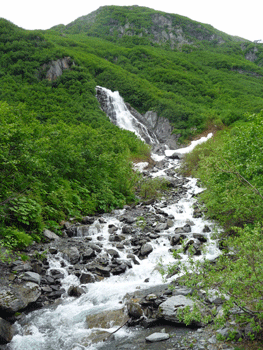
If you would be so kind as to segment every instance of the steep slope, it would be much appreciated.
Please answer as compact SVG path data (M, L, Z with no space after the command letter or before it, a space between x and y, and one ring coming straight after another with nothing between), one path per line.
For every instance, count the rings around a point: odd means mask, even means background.
M246 41L240 38L233 37L217 30L211 26L191 20L189 18L174 14L170 14L154 10L149 8L137 6L104 6L86 16L82 16L73 22L65 26L60 26L53 28L61 31L74 34L85 33L90 36L96 36L119 42L120 39L127 40L127 37L136 37L138 41L145 44L147 40L152 44L164 44L168 47L174 48L179 47L185 44L193 45L204 40L219 44L229 41Z

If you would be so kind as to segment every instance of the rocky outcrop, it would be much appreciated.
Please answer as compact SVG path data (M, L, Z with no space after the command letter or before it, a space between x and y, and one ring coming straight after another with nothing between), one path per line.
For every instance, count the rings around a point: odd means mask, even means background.
M52 81L56 80L58 77L62 75L64 70L70 69L70 67L75 65L75 64L70 57L64 57L64 58L49 62L48 64L44 64L42 67L42 71L46 71L46 75L45 76L47 80Z

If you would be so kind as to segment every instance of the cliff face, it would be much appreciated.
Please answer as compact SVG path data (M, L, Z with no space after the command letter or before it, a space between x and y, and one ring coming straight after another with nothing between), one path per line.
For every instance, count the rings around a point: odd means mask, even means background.
M50 81L54 81L55 80L60 76L62 75L64 70L71 69L69 68L73 65L76 65L72 61L70 57L64 57L64 58L56 60L57 61L52 61L47 64L45 64L42 66L42 70L46 71L46 79Z

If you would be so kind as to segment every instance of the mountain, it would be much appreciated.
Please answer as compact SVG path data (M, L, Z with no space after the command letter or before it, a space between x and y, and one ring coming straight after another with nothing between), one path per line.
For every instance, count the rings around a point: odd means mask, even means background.
M111 210L135 199L134 192L136 181L130 163L133 159L146 159L149 155L149 148L128 131L123 131L111 124L97 101L95 87L99 85L112 90L118 90L130 106L142 114L152 110L160 118L169 119L174 132L184 141L208 129L221 129L234 123L246 122L248 114L257 113L263 109L263 45L239 38L230 36L209 26L178 15L169 14L138 6L121 7L115 6L105 6L90 14L82 17L67 25L59 25L46 31L26 31L4 19L0 19L0 146L0 226L17 228L11 232L29 232L33 235L44 227L55 229L57 224L70 216L76 217L93 212Z

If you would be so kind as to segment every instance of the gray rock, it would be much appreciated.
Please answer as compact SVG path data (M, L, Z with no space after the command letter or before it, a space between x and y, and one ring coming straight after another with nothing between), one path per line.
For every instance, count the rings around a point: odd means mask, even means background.
M140 255L141 254L142 256L146 256L149 255L153 250L153 246L152 248L151 244L147 243L145 244L141 247Z
M163 341L169 339L169 334L165 333L158 333L156 332L145 338L146 340L146 341L150 342L154 342Z
M140 305L137 303L133 301L131 301L127 303L127 307L128 315L134 319L138 319L143 315L143 311Z
M5 320L1 318L0 319L0 344L5 344L9 343L12 339L13 335L13 329L11 324Z
M187 307L190 307L190 311L193 307L195 303L190 299L183 295L177 295L171 297L164 302L159 305L158 313L157 317L165 320L171 322L179 324L184 324L184 321L179 319L177 313L179 309L183 309ZM202 322L194 321L192 321L191 325L194 325L199 326L203 325ZM202 311L203 314L204 312L204 306L200 304L200 308Z
M156 225L155 230L156 232L160 232L168 229L169 228L167 223L160 223Z
M15 284L10 287L2 287L0 291L0 311L12 314L27 307L30 303L34 302L38 299L41 294L41 290L37 283L28 282L23 284Z
M58 240L59 238L59 236L58 236L53 232L47 229L46 228L43 232L44 237L48 239L49 240Z
M77 248L73 246L74 247L69 247L63 250L63 257L70 262L70 263L75 264L79 261L80 255L80 254Z
M119 258L120 256L118 252L119 251L117 251L114 249L108 249L106 250L108 254L115 258Z
M39 286L41 281L41 276L37 273L28 271L26 272L25 272L23 277L22 278L23 280L28 281L35 283L37 283Z

